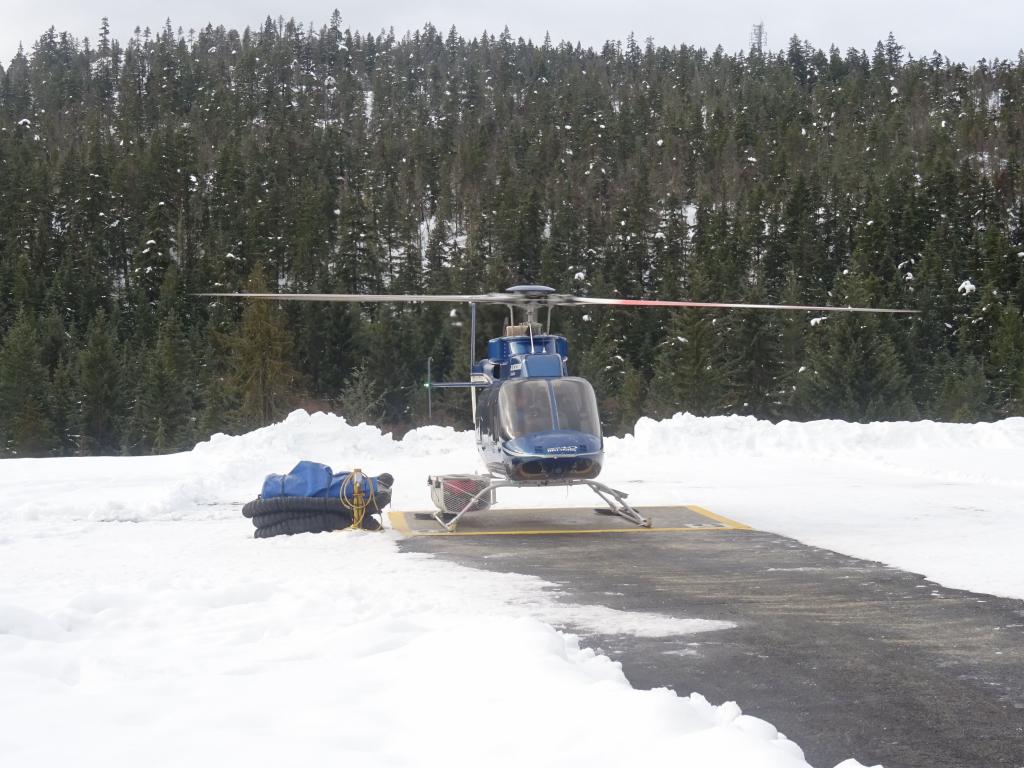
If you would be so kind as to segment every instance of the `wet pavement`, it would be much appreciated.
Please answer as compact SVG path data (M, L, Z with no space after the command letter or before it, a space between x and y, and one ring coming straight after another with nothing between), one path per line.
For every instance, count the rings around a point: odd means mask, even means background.
M635 688L669 687L684 695L697 690L714 703L736 700L746 713L764 718L802 746L811 765L831 766L848 757L893 768L1024 768L1024 602L943 588L917 575L802 544L790 538L752 530L696 507L652 509L653 530L642 530L592 510L509 510L460 525L460 535L414 535L437 532L437 523L408 512L401 521L409 535L400 545L406 551L427 552L473 567L535 575L559 585L564 600L690 618L721 619L737 624L733 629L689 636L656 638L578 633L620 663Z

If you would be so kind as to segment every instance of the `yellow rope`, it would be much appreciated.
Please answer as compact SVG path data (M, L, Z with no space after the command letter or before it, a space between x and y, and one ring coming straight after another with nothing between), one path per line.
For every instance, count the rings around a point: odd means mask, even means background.
M362 485L363 475L361 469L357 468L352 470L340 488L340 500L343 506L352 511L352 523L347 530L361 529L367 509L374 498L375 494L372 480L366 478L369 491L368 495L364 496ZM346 487L351 488L352 498L348 498L346 494Z

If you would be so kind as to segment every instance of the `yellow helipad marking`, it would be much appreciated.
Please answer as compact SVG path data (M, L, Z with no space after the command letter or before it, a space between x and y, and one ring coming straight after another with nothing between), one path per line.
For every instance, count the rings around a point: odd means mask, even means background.
M391 527L398 532L404 535L410 535L413 533L409 526L404 513L392 510L388 512L388 517Z
M718 514L697 505L686 505L687 508L699 514L722 524L726 529L735 530L751 530L753 529L749 526Z
M407 515L425 513L390 511L389 516L391 527L402 535L411 536L497 536L589 534L639 534L662 533L687 533L732 530L753 530L749 526L717 514L697 505L680 505L675 509L685 509L713 521L716 524L693 524L682 526L657 527L645 528L628 524L618 528L543 528L508 530L458 530L450 532L441 529L433 519L422 522L435 527L428 530L418 530L411 527ZM640 508L641 513L646 515L666 508ZM522 512L537 512L543 509L515 510ZM472 523L473 517L467 517L466 522ZM510 510L504 510L500 514L507 515ZM588 507L582 511L589 511Z

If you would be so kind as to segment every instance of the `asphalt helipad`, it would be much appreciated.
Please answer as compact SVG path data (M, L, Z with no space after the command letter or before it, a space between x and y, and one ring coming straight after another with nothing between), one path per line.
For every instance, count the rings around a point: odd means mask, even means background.
M621 662L627 676L637 688L669 687L684 695L697 690L714 702L738 701L746 713L765 718L802 746L811 765L829 767L848 757L890 768L1024 768L1024 602L948 589L911 573L802 544L790 538L755 530L696 505L640 509L653 518L652 529L639 529L626 521L591 509L500 510L465 517L456 534L446 534L428 513L392 514L395 527L405 531L402 549L430 553L477 568L533 574L558 585L564 600L622 609L731 621L737 627L696 636L639 638L628 635L584 635L586 642Z

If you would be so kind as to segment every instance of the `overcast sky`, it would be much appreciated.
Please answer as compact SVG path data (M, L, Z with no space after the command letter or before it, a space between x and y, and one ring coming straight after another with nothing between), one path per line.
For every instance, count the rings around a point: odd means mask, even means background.
M651 36L657 44L674 45L682 43L712 48L720 44L729 52L747 48L752 25L763 20L767 28L769 49L781 49L794 33L823 49L834 43L844 50L850 46L870 50L891 31L913 55L930 55L935 49L955 60L972 63L981 58L1015 58L1024 44L1024 0L906 0L820 0L800 3L775 0L545 0L465 1L367 0L360 3L305 0L164 0L0 0L0 60L8 63L21 41L27 51L49 25L95 41L100 18L108 16L114 36L124 40L136 26L158 29L169 16L175 29L201 28L208 23L230 27L258 26L267 15L290 17L320 27L338 6L347 27L374 32L393 27L399 35L428 21L445 31L454 24L464 37L474 37L484 30L497 34L506 24L514 36L541 40L547 31L555 41L566 40L597 46L607 39L622 39L631 31L641 40Z

